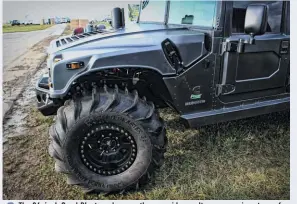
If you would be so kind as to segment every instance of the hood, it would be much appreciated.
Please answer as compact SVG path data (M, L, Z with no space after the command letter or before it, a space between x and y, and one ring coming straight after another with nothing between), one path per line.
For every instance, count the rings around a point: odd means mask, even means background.
M128 27L122 29L102 31L97 31L91 32L75 35L64 36L52 41L51 42L48 51L49 54L60 52L67 49L79 47L80 51L84 47L96 46L109 48L123 46L124 44L127 46L134 46L134 44L141 44L145 45L150 44L151 38L157 35L162 35L172 33L181 30L187 30L189 29L179 26L168 25L160 24L148 24L134 24ZM98 42L99 44L95 43Z
M148 24L135 24L130 27L122 29L106 31L102 33L97 32L85 33L81 35L70 36L62 37L56 40L52 41L49 50L49 54L58 55L62 54L64 59L75 59L83 56L90 57L88 56L116 57L126 55L130 53L149 53L147 51L158 50L162 56L162 49L161 44L165 39L169 39L173 41L177 47L183 60L185 66L187 66L200 56L204 54L205 50L204 48L205 44L204 43L205 33L195 30L190 30L189 28L176 25L152 24ZM138 55L133 54L133 57Z

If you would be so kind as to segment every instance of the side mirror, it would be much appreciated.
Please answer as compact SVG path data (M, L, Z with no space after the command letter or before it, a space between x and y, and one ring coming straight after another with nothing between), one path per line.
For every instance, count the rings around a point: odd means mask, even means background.
M252 4L248 6L246 12L244 28L245 33L250 35L249 45L250 44L254 44L254 37L257 35L261 35L265 33L266 32L268 17L268 8L266 5L258 4Z

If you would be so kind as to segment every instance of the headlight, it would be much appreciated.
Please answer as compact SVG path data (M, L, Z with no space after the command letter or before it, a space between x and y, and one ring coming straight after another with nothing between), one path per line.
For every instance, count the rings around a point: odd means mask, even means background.
M62 60L62 58L63 60L62 55L58 55L54 57L53 62L56 63Z

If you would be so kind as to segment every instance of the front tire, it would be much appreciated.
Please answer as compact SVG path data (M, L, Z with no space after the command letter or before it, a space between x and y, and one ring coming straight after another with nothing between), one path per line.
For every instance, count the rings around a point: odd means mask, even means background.
M166 132L163 121L159 116L154 107L153 103L147 101L139 98L136 91L132 94L127 91L122 91L117 88L112 89L105 87L98 90L94 88L91 94L75 100L66 101L64 106L60 107L57 113L56 122L51 126L50 130L51 142L49 148L49 153L55 160L55 171L67 174L67 180L68 184L79 185L87 192L118 192L133 189L137 189L142 185L146 183L156 168L158 168L163 164L166 141Z

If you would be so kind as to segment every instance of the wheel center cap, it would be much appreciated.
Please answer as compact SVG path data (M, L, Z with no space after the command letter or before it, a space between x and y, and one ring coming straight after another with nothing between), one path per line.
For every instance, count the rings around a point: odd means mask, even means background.
M109 138L105 138L104 140L103 138L103 142L102 140L103 145L107 146L107 147L112 149L112 148L116 147L116 141L113 139Z

